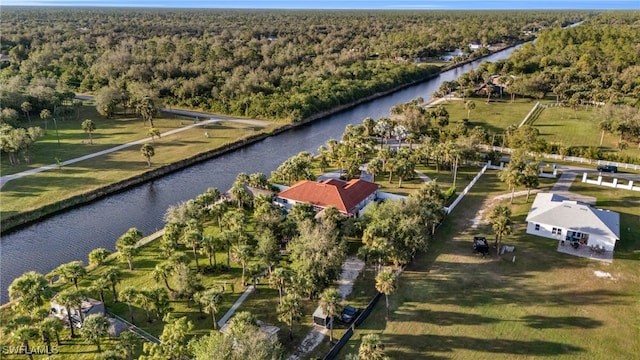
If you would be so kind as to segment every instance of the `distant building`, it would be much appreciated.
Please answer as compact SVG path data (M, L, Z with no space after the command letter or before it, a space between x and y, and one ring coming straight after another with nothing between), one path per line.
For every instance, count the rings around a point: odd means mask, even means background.
M570 200L562 196L552 193L539 193L536 197L526 219L527 223L526 233L562 241L577 241L589 246L601 247L608 251L613 251L616 243L620 238L620 218L618 212L594 208L584 203Z
M309 181L302 181L280 192L277 196L275 203L289 209L298 203L307 203L313 205L318 213L328 207L333 206L344 216L359 216L362 209L371 202L376 200L379 187L380 186L374 183L358 179L351 180L347 182L336 179L330 179L319 182Z

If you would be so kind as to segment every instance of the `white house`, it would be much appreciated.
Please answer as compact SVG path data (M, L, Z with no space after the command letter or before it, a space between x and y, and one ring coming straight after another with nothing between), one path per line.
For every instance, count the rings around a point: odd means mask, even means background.
M594 208L581 202L569 200L568 198L552 193L539 193L536 197L526 219L527 223L527 233L562 241L580 241L585 245L603 247L607 251L613 251L616 243L620 238L620 218L618 212Z

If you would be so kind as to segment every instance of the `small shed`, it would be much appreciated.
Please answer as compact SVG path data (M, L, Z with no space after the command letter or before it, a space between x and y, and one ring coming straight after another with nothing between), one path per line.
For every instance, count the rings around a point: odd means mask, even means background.
M323 313L322 309L319 305L314 312L313 315L313 321L314 325L320 326L325 328L329 328L332 321L333 321L332 317L328 316L327 315Z

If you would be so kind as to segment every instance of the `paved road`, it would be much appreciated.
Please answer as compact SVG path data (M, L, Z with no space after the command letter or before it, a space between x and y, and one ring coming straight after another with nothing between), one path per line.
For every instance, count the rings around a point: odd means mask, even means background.
M64 161L59 164L53 164L31 169L17 173L0 177L0 188L9 181L15 179L45 171L57 169L61 166L65 166L99 156L107 154L127 148L136 145L144 144L153 140L150 136L145 138L120 145L101 151L89 154L76 158ZM224 121L228 121L246 124L255 126L264 127L271 123L265 121L235 118L210 114L200 112L175 109L162 108L162 111L196 118L204 120L178 129L171 130L161 134L162 137L174 134L194 128L213 123ZM76 97L83 100L93 100L93 96L79 95Z

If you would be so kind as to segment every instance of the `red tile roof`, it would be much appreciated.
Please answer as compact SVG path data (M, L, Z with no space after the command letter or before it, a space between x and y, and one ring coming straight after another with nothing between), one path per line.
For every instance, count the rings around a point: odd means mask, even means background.
M377 184L358 179L354 179L347 182L335 179L329 179L321 182L307 181L302 181L279 193L278 196L281 198L302 202L325 208L330 206L334 206L340 211L346 213L351 213L358 204L377 191L379 187Z

